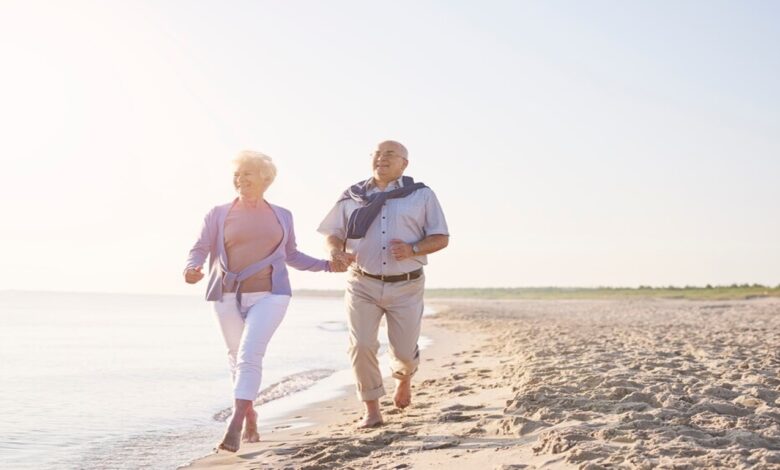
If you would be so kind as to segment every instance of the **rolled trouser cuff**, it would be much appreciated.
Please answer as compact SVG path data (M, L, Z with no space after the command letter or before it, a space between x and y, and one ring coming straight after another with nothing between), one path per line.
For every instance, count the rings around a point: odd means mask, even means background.
M395 379L403 380L411 378L417 371L420 363L420 352L416 344L414 344L415 350L411 359L401 359L394 355L391 350L391 365L390 363L392 375Z
M384 387L385 386L381 386L370 390L357 390L357 394L358 398L362 401L370 401L377 400L386 394Z
M418 370L416 366L410 373L408 373L400 371L393 371L392 373L392 377L399 380L409 379L416 374L417 370Z
M234 399L238 399L251 401L254 402L254 401L257 397L257 392L252 393L244 390L235 390L234 393Z

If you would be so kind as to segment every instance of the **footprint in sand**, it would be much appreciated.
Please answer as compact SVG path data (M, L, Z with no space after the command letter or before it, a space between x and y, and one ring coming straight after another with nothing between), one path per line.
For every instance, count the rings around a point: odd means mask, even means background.
M474 410L481 409L486 406L482 404L478 405L471 405L456 404L441 408L441 412L456 411L469 411Z
M456 439L446 439L442 441L426 442L421 445L421 450L432 450L448 448L454 447L459 445L460 441Z
M482 425L478 424L473 427L464 433L466 435L475 435L484 434L487 432Z
M453 412L442 413L438 418L438 422L460 422L467 421L475 419L475 417L471 415L465 415L458 411L451 411Z

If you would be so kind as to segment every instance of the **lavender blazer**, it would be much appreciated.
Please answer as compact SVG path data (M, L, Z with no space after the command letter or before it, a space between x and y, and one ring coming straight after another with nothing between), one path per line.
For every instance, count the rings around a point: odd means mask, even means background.
M224 238L224 223L229 211L238 199L230 203L217 206L210 210L205 217L200 236L190 251L185 269L203 266L207 256L209 260L209 278L205 300L214 301L222 300L223 286L227 278L231 283L241 279L240 274L228 272ZM291 289L286 264L298 270L315 271L329 271L327 260L316 259L297 250L293 226L293 219L290 211L276 205L270 204L283 230L283 238L277 248L266 258L250 266L258 270L270 265L272 269L272 294L291 295Z

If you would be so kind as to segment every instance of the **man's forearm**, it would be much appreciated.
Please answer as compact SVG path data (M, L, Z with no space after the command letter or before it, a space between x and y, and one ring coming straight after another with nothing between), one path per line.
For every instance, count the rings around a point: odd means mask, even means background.
M344 240L341 239L333 235L326 236L326 247L329 253L338 252L344 252Z
M440 250L448 246L449 237L448 235L434 234L427 237L417 242L418 251L415 256L431 254Z
M330 255L331 260L331 265L334 271L341 272L346 271L351 264L355 261L355 255L344 251L345 249L344 240L332 235L326 237L326 245Z

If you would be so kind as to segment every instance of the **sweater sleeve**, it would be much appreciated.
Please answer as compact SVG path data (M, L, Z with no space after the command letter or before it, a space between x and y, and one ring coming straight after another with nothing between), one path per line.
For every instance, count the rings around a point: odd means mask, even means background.
M209 254L215 252L217 233L215 221L215 211L213 208L204 218L201 232L199 237L189 252L186 264L185 269L201 267L203 266Z
M298 270L305 271L329 271L329 265L327 260L319 259L310 256L298 250L295 235L292 214L288 212L289 222L289 232L285 248L286 256L286 264Z

